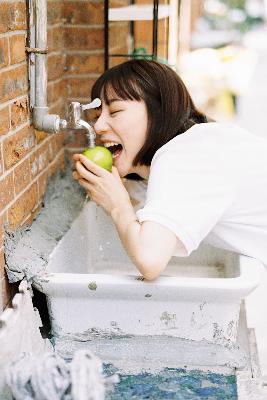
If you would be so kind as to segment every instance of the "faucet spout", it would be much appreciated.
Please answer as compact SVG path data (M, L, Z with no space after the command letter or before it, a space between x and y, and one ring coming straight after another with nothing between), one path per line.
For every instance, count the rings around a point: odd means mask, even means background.
M71 102L69 108L69 115L67 127L71 129L79 129L84 128L87 130L87 134L89 141L89 147L95 147L95 132L93 127L87 122L82 119L82 114L84 110L86 110L100 107L101 103L101 101L99 98L95 98L92 102L88 104L82 105L78 102Z
M81 119L80 118L77 122L77 125L86 129L87 130L87 134L89 143L88 142L88 147L92 147L91 148L95 147L95 139L96 135L94 130L92 126L87 122Z

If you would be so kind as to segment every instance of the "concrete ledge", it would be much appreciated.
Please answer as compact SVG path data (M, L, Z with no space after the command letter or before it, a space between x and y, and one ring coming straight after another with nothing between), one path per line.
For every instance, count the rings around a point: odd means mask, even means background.
M44 205L39 215L30 227L24 227L14 232L6 232L5 242L6 267L8 278L11 283L19 281L25 277L30 284L36 276L40 276L44 274L49 257L57 244L68 230L74 220L82 209L85 199L85 191L73 180L71 168L68 167L66 173L58 172L49 181L44 201Z

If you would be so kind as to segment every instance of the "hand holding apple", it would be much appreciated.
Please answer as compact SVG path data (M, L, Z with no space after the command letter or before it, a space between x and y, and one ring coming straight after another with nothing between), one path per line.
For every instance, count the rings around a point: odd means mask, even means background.
M85 156L96 164L110 172L112 171L112 153L106 148L102 146L97 146L93 147L90 147L86 149L83 153L84 157Z

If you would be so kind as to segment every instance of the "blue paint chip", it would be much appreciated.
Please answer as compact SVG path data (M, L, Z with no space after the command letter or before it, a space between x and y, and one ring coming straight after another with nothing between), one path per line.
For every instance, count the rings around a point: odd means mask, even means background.
M113 391L107 394L106 400L143 400L147 399L156 400L163 400L167 399L178 400L237 400L237 391L235 375L226 375L215 373L199 371L198 370L190 371L183 369L166 368L156 374L151 374L146 372L137 374L124 374L119 372L111 365L105 365L105 375L109 375L116 372L120 377L120 381L115 387Z

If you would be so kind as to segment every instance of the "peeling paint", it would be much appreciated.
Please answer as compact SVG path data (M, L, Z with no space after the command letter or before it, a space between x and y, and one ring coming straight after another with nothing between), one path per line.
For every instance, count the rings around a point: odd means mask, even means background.
M89 283L88 286L89 289L95 291L97 289L97 285L95 281L93 281Z
M235 334L237 327L237 321L232 320L232 321L229 322L226 332L229 337L233 337Z
M167 328L170 329L176 328L176 314L172 314L167 312L168 311L164 311L161 316L160 319Z

